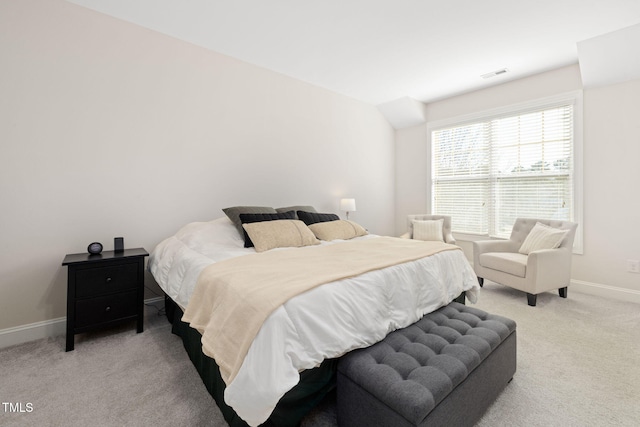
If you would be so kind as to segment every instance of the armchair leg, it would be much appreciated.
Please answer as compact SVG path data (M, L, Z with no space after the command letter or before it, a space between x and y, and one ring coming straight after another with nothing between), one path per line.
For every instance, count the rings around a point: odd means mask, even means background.
M482 287L483 287L484 279L482 277L478 277L479 286Z
M559 296L563 298L567 298L568 287L564 287L559 289Z
M531 306L535 307L536 305L537 299L537 295L536 295L528 293L527 294L528 305Z

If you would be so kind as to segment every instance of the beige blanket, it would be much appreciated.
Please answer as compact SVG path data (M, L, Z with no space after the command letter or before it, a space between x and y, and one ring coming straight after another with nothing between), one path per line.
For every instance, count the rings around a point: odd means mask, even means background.
M182 319L202 334L203 352L216 360L224 381L228 384L235 378L252 343L263 323L272 312L293 297L319 285L355 276L394 265L412 261L446 250L461 249L456 246L438 242L428 242L388 237L380 237L325 246L316 246L283 251L271 251L243 256L215 263L205 268L199 276L195 289Z

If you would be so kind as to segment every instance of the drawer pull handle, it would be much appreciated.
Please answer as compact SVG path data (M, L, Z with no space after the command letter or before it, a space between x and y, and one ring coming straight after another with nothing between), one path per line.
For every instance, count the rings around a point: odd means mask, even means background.
M112 279L111 277L107 277L106 280L107 283L109 283L113 280Z
M105 312L108 312L112 309L110 308L112 307L108 306L105 308Z

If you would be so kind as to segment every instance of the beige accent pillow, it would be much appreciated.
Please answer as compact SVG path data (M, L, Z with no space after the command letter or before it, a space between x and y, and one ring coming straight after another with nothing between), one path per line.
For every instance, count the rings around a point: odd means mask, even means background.
M334 221L329 221L312 224L308 226L318 239L327 241L339 239L346 240L365 235L369 233L361 226L353 221L345 220L336 220Z
M257 252L263 252L271 249L285 247L299 247L319 244L320 243L306 225L302 221L296 220L275 220L253 223L246 223L242 225L251 239Z
M539 222L534 226L525 239L519 250L520 253L527 255L534 251L545 249L554 249L559 247L569 231L555 228L545 225Z
M412 220L413 228L413 239L427 241L440 241L444 242L443 233L443 227L444 219L440 219L436 220Z

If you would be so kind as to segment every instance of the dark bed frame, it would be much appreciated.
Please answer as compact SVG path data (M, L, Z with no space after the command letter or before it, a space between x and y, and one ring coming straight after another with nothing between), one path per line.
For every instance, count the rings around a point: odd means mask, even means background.
M324 398L326 394L335 387L337 364L337 359L327 359L319 367L301 372L300 377L300 382L283 396L267 421L261 425L267 427L276 426L291 427L298 426L303 417ZM172 323L172 332L181 337L186 351L210 394L215 400L228 424L232 427L248 427L247 423L239 417L235 411L224 402L224 392L226 385L222 379L218 366L214 360L202 353L201 334L181 320L183 312L172 299L165 295L165 305L168 320Z
M320 403L327 394L335 388L338 359L327 359L318 367L300 372L300 382L283 396L267 421L260 426L266 427L294 427L299 425L304 416ZM165 294L165 305L167 317L172 326L172 332L181 338L186 351L199 374L208 391L216 402L229 426L234 427L248 427L247 423L239 417L237 413L224 402L224 392L226 385L222 379L218 366L214 360L203 353L201 341L202 335L197 331L181 320L183 313L180 307L169 297ZM453 301L465 304L465 298L464 292Z

